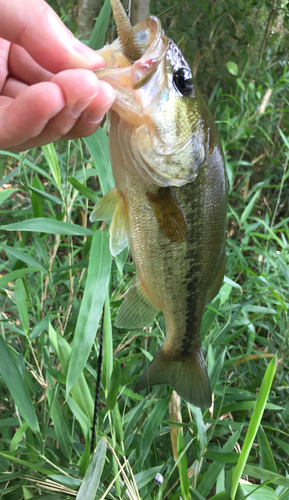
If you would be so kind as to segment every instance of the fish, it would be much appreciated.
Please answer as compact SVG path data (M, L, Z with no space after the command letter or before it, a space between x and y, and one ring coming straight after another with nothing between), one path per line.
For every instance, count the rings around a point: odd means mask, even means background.
M165 341L133 389L137 392L157 384L168 384L186 401L200 408L211 407L212 394L200 338L201 323L205 308L218 293L224 277L226 255L225 244L227 185L222 147L213 116L199 89L188 64L178 46L166 36L157 17L150 16L138 24L126 35L127 19L119 0L112 0L112 8L119 9L115 14L119 37L110 45L104 46L99 52L105 59L107 67L96 72L99 78L110 83L115 89L116 99L109 113L110 130L109 134L110 154L115 186L95 206L90 216L91 221L110 220L110 249L113 256L118 255L129 243L137 277L118 310L115 321L116 327L129 329L142 328L151 323L160 309L163 313L166 329Z

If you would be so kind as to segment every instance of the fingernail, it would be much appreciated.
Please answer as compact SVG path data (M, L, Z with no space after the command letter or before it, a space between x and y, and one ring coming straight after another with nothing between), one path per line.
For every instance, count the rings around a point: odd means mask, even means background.
M92 111L88 112L86 117L88 122L92 124L96 124L101 123L105 115L100 113L99 110L90 110Z
M105 61L98 53L79 41L77 39L77 41L74 46L75 51L88 59L93 65L90 69L98 69L106 67L106 63Z
M74 118L78 118L81 114L93 100L97 93L95 93L95 94L88 98L78 101L72 108L70 112L71 116Z

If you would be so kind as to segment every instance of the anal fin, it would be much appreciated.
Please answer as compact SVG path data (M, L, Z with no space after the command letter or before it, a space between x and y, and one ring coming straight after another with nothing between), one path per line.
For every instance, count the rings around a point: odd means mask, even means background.
M152 322L156 315L157 310L148 297L145 292L139 281L138 280L127 293L122 304L118 310L115 321L115 325L120 328L143 328Z
M192 352L189 352L187 357L183 358L178 357L177 354L171 353L167 354L163 346L157 353L146 370L138 381L134 389L137 392L150 386L161 384L168 384L183 398L188 402L198 407L210 407L212 402L211 389L201 345Z
M187 230L187 224L185 216L182 209L170 187L166 187L164 188L160 188L156 194L149 192L146 193L160 227L167 238L172 241L179 242L184 241Z

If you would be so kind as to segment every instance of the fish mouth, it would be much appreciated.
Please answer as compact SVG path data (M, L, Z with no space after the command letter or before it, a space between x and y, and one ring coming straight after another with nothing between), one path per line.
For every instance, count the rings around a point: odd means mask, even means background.
M169 40L164 33L158 18L154 16L149 16L133 28L134 35L142 54L141 58L132 63L125 57L118 38L110 45L105 46L97 52L106 60L107 67L95 72L99 79L110 83L114 88L116 92L116 99L112 109L116 111L129 121L136 124L140 120L137 120L135 115L142 115L141 99L136 98L135 92L146 84L152 78L162 61L165 65L165 59L169 44ZM128 100L131 115L129 120L127 116L123 116L125 110L128 106Z

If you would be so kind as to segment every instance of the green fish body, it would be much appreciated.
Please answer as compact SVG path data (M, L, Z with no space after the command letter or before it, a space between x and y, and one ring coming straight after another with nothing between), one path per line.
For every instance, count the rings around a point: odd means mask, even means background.
M118 95L110 113L110 149L112 166L116 187L97 204L91 216L91 220L112 219L110 230L111 251L115 256L129 243L137 274L136 283L126 296L117 314L116 325L125 328L143 327L152 321L157 311L162 310L166 326L166 340L136 385L135 391L157 384L169 384L187 401L199 407L211 406L211 391L200 340L200 330L204 308L217 294L223 279L225 263L226 179L221 145L213 118L194 81L189 67L176 45L164 35L159 20L152 16L132 29L143 56L133 63L126 61L118 40L101 51L110 66L100 72L100 77L113 85Z

